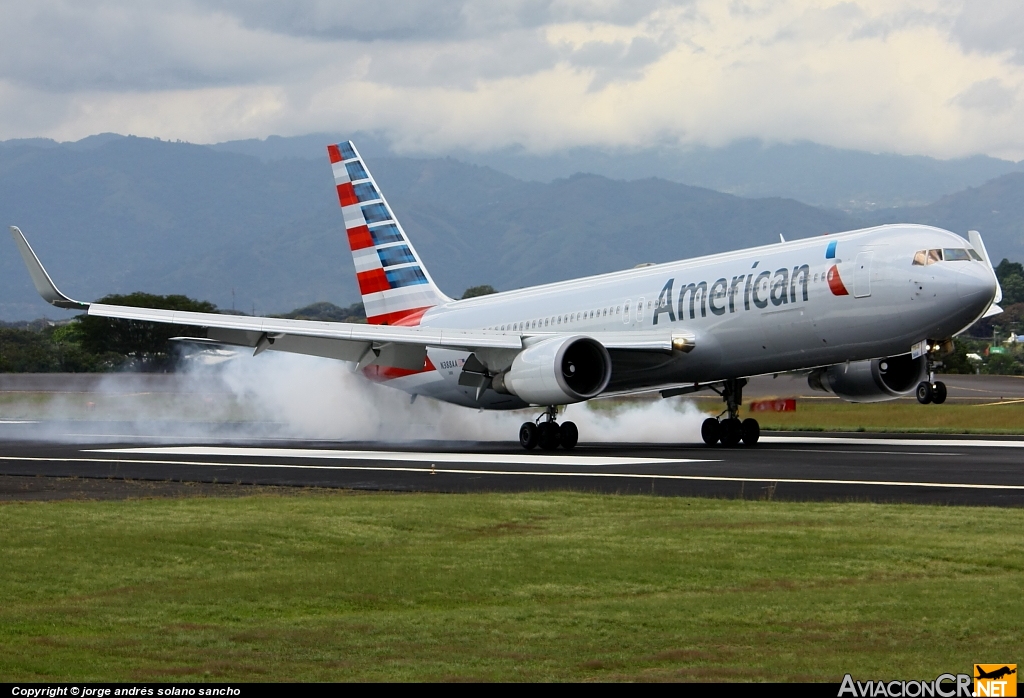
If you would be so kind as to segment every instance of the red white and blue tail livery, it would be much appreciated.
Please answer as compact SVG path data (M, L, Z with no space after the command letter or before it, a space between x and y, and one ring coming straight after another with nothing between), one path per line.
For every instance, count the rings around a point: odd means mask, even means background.
M336 188L368 323L373 324L413 324L427 309L451 301L434 284L415 250L352 143L347 141L328 147Z

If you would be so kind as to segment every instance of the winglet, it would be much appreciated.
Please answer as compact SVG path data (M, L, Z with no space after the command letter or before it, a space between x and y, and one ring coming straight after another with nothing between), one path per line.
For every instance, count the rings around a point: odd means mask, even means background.
M994 274L995 274L994 266L979 232L971 229L968 234L970 244L983 258L988 263ZM996 293L993 302L993 306L1001 302L1003 295L1002 290L997 277L996 282Z
M43 299L56 307L75 310L88 310L89 304L71 299L60 292L44 268L25 237L19 228L15 226L10 226L10 231L27 267L36 289Z

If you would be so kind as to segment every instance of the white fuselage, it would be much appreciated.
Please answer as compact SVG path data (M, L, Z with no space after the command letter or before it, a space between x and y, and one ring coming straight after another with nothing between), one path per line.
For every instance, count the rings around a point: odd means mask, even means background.
M966 240L948 231L920 225L888 225L622 271L448 303L428 310L419 323L426 327L495 330L536 338L550 334L615 332L662 333L686 329L697 337L693 351L653 357L619 355L608 391L632 390L663 385L715 381L909 353L917 341L952 337L978 319L992 303L997 284L989 263L973 259L914 265L915 252L935 248L968 249ZM457 381L468 352L430 348L427 356L435 369L389 379L393 387L468 406L497 409L521 408L525 403L512 396L460 386ZM826 278L834 267L839 286Z

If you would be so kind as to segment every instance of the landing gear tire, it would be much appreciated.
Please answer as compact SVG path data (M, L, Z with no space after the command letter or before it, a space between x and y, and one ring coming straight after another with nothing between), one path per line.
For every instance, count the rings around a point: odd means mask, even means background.
M916 394L917 399L920 404L928 404L932 402L934 398L934 392L931 384L923 380L917 387Z
M578 430L575 424L570 421L562 423L559 427L559 440L562 448L569 450L573 449L577 444L579 436Z
M538 429L537 425L532 422L526 422L522 424L519 433L519 438L522 447L528 450L534 449L538 444L539 440Z
M558 448L560 440L560 434L558 425L553 422L542 422L538 427L538 443L541 449L550 451Z
M712 446L718 443L721 431L719 421L713 417L709 417L702 422L701 432L701 436L706 445Z
M947 395L947 388L943 382L939 381L934 384L933 391L932 402L935 404L941 404L945 402Z
M759 441L760 431L759 423L754 418L747 418L741 422L741 431L743 444L749 447L753 446Z
M721 431L720 440L723 446L730 447L736 447L740 442L743 435L741 421L735 418L729 418L721 421Z

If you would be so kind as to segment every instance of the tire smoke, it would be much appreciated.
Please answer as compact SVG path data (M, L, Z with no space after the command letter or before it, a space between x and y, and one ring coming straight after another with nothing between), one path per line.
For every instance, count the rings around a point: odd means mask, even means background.
M5 404L4 419L27 419L26 437L78 442L117 437L210 439L217 440L307 439L396 443L426 440L439 441L516 442L520 425L541 415L541 407L507 412L475 410L420 397L413 401L407 393L369 381L345 362L267 351L256 357L240 354L222 357L219 363L202 363L203 354L183 361L177 374L114 374L41 377L40 384L47 383L45 401L31 391ZM690 401L653 399L649 400L599 400L589 404L570 405L559 417L559 421L572 420L578 425L581 443L615 442L632 443L699 443L700 425L705 416Z
M226 362L220 377L242 403L261 411L263 419L283 424L290 435L308 438L380 441L409 441L427 439L470 441L516 441L521 422L534 420L542 409L536 408L506 412L474 410L421 397L413 401L406 393L368 381L360 374L352 373L350 365L335 361L267 352L259 357ZM700 424L706 416L690 401L652 399L620 402L607 406L569 405L559 420L573 420L579 428L581 442L692 443L700 442Z

